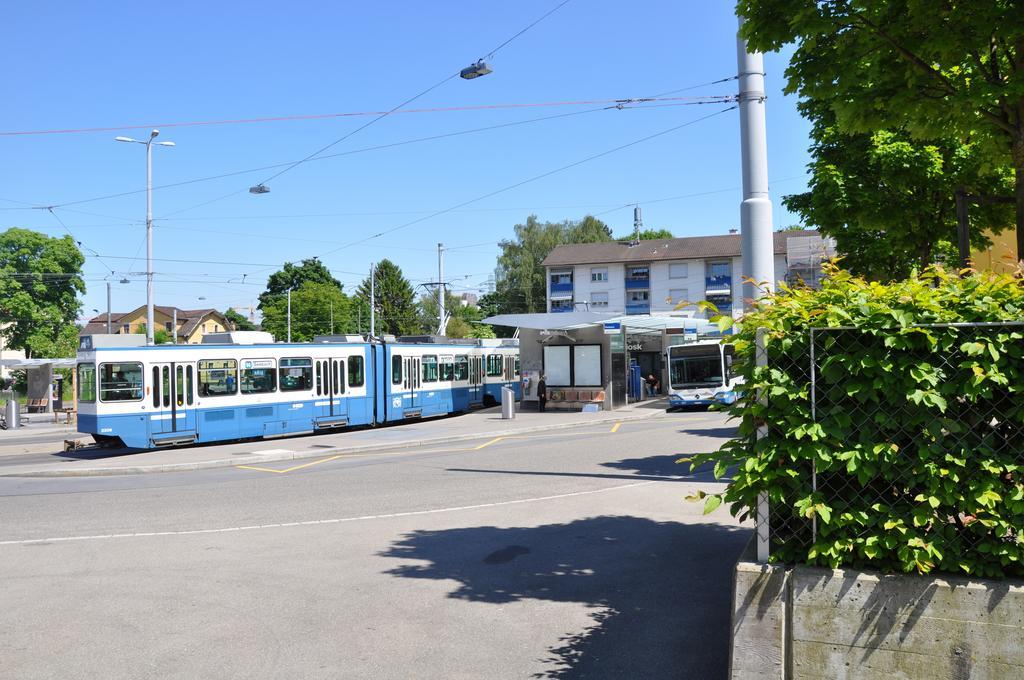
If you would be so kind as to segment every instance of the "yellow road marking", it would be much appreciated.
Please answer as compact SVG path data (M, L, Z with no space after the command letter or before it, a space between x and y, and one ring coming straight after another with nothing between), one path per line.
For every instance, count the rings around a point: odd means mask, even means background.
M502 441L506 437L497 437L493 439L480 445L473 448L472 450L479 450L484 448L492 444Z
M277 469L254 466L239 465L235 468L249 469L258 471L271 472L281 474L323 463L338 459L343 456L340 454L294 466L284 469Z
M617 432L622 424L621 420L620 422L616 422L611 429L610 432L613 433Z

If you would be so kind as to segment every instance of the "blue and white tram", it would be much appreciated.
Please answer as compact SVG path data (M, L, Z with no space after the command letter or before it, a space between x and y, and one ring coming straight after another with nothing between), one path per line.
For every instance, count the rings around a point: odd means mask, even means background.
M105 347L101 335L84 341L77 357L78 431L93 436L97 443L141 448L265 437L355 426L368 426L460 412L490 403L505 385L519 393L517 346L465 344L348 341L304 344L225 344L124 346L125 337L118 337L119 346Z

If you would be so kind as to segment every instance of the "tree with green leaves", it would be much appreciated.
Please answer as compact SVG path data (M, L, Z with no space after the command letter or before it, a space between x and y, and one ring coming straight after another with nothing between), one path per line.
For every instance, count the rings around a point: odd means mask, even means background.
M164 327L158 327L154 329L153 340L155 345L158 345L172 343L172 339L170 334ZM147 325L144 323L138 325L135 335L147 336Z
M608 242L613 240L611 230L601 221L589 215L579 221L549 222L542 223L532 214L524 224L518 224L514 226L515 240L503 240L499 245L502 251L498 259L498 265L501 275L496 287L501 309L499 313L538 312L546 310L546 292L545 269L542 262L555 247L562 244Z
M495 338L494 328L486 324L479 323L485 315L482 309L476 305L464 304L462 298L446 290L446 298L445 309L449 318L445 333L448 337L465 338ZM438 317L437 297L436 292L429 292L421 295L418 303L421 327L427 330L436 330Z
M675 239L674 233L666 229L645 229L640 231L638 236L640 241L651 240ZM617 239L621 241L628 241L633 240L634 236L631 232L628 236Z
M28 357L69 356L60 338L69 337L81 305L78 295L86 291L81 272L85 259L71 236L57 238L26 229L12 228L0 234L0 331L8 347L22 349Z
M308 342L318 335L357 333L351 298L343 293L338 286L328 283L307 281L291 293L291 338L293 342ZM285 340L288 334L288 301L287 292L268 299L263 309L263 330L272 333L277 340Z
M329 269L316 257L311 257L303 260L297 265L287 261L281 270L275 272L268 277L266 289L259 297L258 309L263 311L266 304L285 293L290 289L295 290L306 283L328 284L336 288L340 292L343 288L342 284L332 276Z
M955 252L957 228L954 192L958 186L977 194L1000 194L1012 191L1013 177L1011 169L992 166L978 144L951 139L919 140L902 131L882 130L869 133L845 133L840 130L830 107L820 102L809 101L799 104L803 115L813 121L809 191L782 199L787 208L800 215L806 224L835 239L844 269L873 280L889 281L904 278ZM971 213L973 244L979 248L988 244L983 227L998 232L1013 222L1013 212L1008 205L977 206Z
M223 314L225 318L229 323L232 330L241 331L246 331L257 330L257 326L246 317L232 308L228 308Z
M775 51L792 42L797 46L787 70L788 91L830 106L842 131L869 134L882 130L905 130L918 139L957 139L977 145L978 152L995 166L1009 165L1014 171L1015 219L1019 257L1024 257L1024 7L1012 0L989 0L985 2L938 3L927 0L846 0L842 2L815 2L811 0L739 0L736 11L746 19L741 30L753 50Z
M415 295L412 285L404 276L400 268L387 258L376 263L375 272L374 306L376 317L376 330L378 334L391 334L395 336L417 334L423 331L418 319ZM370 300L370 280L368 276L358 287L356 297L365 302ZM364 320L364 327L368 328L368 320Z

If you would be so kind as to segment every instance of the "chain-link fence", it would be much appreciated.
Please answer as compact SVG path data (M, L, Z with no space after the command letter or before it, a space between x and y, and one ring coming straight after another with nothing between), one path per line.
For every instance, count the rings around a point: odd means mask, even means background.
M758 335L758 364L772 369L772 384L781 387L760 393L762 403L790 400L761 425L757 438L781 437L792 441L793 456L786 462L800 480L784 498L761 496L758 509L759 558L766 559L768 552L813 557L830 545L845 564L907 564L955 566L955 557L974 551L993 555L992 564L1016 562L1023 531L1015 522L1024 515L1024 322L916 326L885 331L851 328L816 328L788 343ZM1008 573L1019 573L1020 564L1009 564Z

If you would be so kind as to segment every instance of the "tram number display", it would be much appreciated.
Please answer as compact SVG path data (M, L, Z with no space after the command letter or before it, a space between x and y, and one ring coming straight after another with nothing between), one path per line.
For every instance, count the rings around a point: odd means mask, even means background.
M255 359L253 360L245 360L243 363L243 368L248 369L270 368L274 368L274 361L271 359Z

